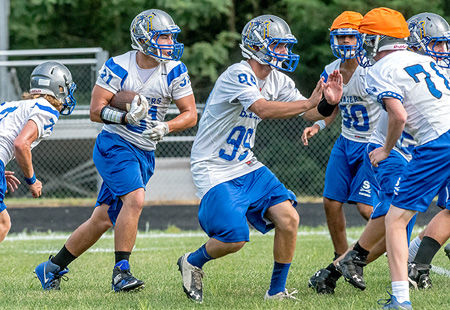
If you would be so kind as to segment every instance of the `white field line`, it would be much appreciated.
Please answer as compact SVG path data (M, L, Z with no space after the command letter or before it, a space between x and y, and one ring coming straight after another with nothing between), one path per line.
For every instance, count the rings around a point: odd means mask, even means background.
M432 269L431 270L436 273L440 275L443 275L450 278L450 270L448 270L444 268L438 266L432 265Z

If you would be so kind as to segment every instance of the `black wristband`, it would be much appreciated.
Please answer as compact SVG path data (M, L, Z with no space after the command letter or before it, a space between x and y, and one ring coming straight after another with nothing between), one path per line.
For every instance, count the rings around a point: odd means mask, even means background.
M323 116L326 117L330 116L333 112L337 105L332 105L328 104L328 103L324 96L317 107L318 112Z
M106 106L102 108L100 115L101 120L106 124L123 124L123 125L127 124L125 120L126 115L127 113L125 112L109 106Z

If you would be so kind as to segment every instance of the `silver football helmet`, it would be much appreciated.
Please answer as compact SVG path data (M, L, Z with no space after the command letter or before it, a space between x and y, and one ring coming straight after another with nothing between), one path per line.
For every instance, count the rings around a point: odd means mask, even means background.
M61 102L63 107L60 113L64 115L68 115L71 114L76 104L76 101L73 94L76 89L76 84L73 82L71 73L66 66L58 62L53 61L49 61L41 64L36 67L31 74L30 83L30 94L46 94L54 97Z
M439 66L446 68L450 68L450 27L447 21L439 15L433 13L425 12L413 16L407 20L411 35L408 39L408 44L410 49L418 53L428 55L434 58L437 62ZM440 49L436 49L438 45L442 45Z
M362 34L362 39L363 45L357 53L356 58L360 66L365 67L370 67L376 62L374 58L378 52L389 50L406 50L408 46L407 43L407 38L397 38L384 35L376 35Z
M183 54L184 48L184 44L177 42L176 39L181 30L174 22L170 15L161 10L155 9L151 9L139 13L133 20L130 27L130 31L132 43L132 48L140 51L146 55L152 56L156 60L160 62L164 62L172 60L179 60ZM168 34L172 35L172 44L158 44L158 40L161 35L168 35Z
M284 71L293 72L297 67L299 59L299 55L291 53L293 45L297 43L297 39L292 34L289 25L282 19L273 15L263 15L252 19L245 26L242 32L242 42L240 45L243 57L250 59L254 59L262 64L267 64L273 67ZM284 44L286 48L287 54L275 52L279 44Z

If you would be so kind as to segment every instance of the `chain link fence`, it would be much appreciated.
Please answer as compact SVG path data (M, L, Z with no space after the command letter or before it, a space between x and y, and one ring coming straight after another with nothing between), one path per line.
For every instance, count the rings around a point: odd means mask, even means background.
M76 93L78 103L73 115L66 117L61 117L49 139L42 141L33 151L33 162L36 174L43 184L43 193L44 197L67 198L80 197L95 198L101 181L92 160L92 155L96 134L101 131L102 124L90 122L88 112L91 90L95 83L97 71L104 61L104 57L94 63L82 64L67 64L78 87ZM339 118L328 128L322 131L312 138L308 147L303 146L301 139L302 130L312 124L299 117L286 120L266 120L260 123L257 130L254 152L259 160L269 167L282 182L298 196L307 196L320 197L322 194L325 169L332 146L341 131ZM157 159L155 173L150 181L146 195L146 200L155 201L177 201L181 202L197 200L189 169L189 159L192 142L197 131L197 126L180 133L172 134L159 144L155 154ZM8 66L9 79L17 96L28 87L30 73L36 64L26 66ZM11 193L8 197L31 197L26 186L22 185L16 193ZM11 161L6 168L16 172L17 176L23 180L22 172L15 161ZM169 111L168 119L174 116L179 112L174 104ZM198 109L200 118L203 106L199 104ZM4 95L0 94L3 102Z

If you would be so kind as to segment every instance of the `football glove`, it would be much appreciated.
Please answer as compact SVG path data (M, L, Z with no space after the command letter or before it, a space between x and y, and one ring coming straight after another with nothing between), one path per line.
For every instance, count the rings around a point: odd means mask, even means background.
M164 136L168 134L169 132L169 127L167 123L165 122L156 121L152 121L148 124L153 128L145 130L142 134L143 137L150 139L157 142L162 140Z
M131 105L130 110L126 115L127 122L132 125L136 126L140 126L140 121L146 117L147 116L149 107L147 99L142 95L136 95L132 101ZM140 100L140 105L139 103Z

